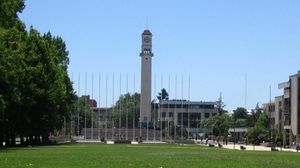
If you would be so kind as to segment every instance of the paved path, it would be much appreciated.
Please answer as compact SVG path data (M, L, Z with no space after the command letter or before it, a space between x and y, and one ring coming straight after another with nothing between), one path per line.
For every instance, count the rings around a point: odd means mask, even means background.
M250 150L254 151L252 150L259 151L271 151L271 148L270 147L260 146L255 146L253 147L252 145L248 145L238 144L236 145L230 144L226 145L223 145L223 148L230 149L241 150L240 147L241 146L243 146L247 148L244 150ZM276 147L276 149L278 149L280 151L287 151L296 152L296 150L295 149L285 148Z

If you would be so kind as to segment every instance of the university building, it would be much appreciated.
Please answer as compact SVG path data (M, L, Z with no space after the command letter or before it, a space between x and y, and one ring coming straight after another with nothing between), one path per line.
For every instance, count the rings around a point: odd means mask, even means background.
M155 116L157 122L156 125L161 128L164 129L169 125L182 126L185 128L189 128L190 132L194 132L190 130L194 130L198 128L201 121L206 119L219 113L219 109L216 107L217 103L215 102L193 101L183 100L162 100L161 102L157 104L157 113Z
M283 95L279 96L275 98L275 110L274 115L275 121L274 126L277 131L277 133L281 133L283 136L283 146L292 146L300 142L300 71L298 71L298 73L289 77L289 80L286 82L278 84L278 88L283 90Z
M82 96L86 102L87 103L89 104L90 108L93 112L93 115L95 120L100 127L100 128L105 126L107 124L112 124L112 116L111 107L97 107L97 101L93 99L90 98L90 95L84 95Z
M269 103L263 104L263 107L268 118L268 129L272 130L272 131L276 130L275 121L275 102L271 102Z

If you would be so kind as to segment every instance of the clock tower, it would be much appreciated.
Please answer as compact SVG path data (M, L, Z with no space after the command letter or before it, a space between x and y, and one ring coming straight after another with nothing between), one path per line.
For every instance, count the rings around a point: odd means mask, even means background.
M153 127L151 123L150 125L151 119L151 76L152 66L151 64L153 55L152 50L152 33L147 28L142 34L142 43L140 57L141 55L141 86L140 107L140 123L142 128L146 128Z

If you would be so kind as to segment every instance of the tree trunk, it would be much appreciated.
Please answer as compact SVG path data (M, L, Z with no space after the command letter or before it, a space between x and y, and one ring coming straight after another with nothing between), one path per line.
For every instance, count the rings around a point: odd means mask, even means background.
M16 145L16 138L15 133L11 133L11 144L9 145L14 146Z
M6 148L8 146L10 146L10 137L9 133L6 133L5 136L5 144Z
M1 131L0 136L0 147L3 147L3 143L4 137Z
M48 134L43 134L42 137L42 143L45 144L49 143L49 138Z
M41 140L39 135L36 135L35 138L36 142L35 140L36 144L41 144Z
M32 145L34 144L34 140L32 135L30 135L29 140L29 144Z
M28 144L29 140L28 136L26 136L26 138L25 142L26 140L25 144L28 145L29 143Z
M22 136L20 136L20 145L23 146L25 145L24 141L24 137Z

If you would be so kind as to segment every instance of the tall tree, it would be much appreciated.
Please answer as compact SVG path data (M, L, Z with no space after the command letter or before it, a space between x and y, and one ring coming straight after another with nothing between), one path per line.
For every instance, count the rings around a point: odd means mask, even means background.
M68 60L67 56L68 52L65 51L65 45L61 38L56 37L52 37L50 33L41 36L35 29L31 28L27 39L26 58L26 62L27 66L26 71L27 80L26 81L28 86L24 91L24 101L28 101L34 106L30 107L28 112L31 117L31 128L33 132L31 136L35 136L34 134L43 136L43 140L47 141L48 134L53 131L62 127L65 118L69 118L71 110L72 111L75 98L73 91L72 84L68 76L67 71ZM28 100L27 96L28 97L32 98Z
M14 137L16 133L18 128L17 121L22 121L22 113L21 90L23 85L22 80L25 76L24 75L25 64L24 63L24 42L26 37L26 33L24 24L18 19L17 13L22 11L25 3L21 0L11 1L0 1L0 68L0 111L1 118L0 121L0 146L2 146L1 142L5 139L7 145L14 144ZM20 118L16 118L16 116L20 116ZM9 139L13 140L10 143Z
M69 62L65 44L61 38L57 37L52 37L50 33L41 36L36 29L30 28L29 32L25 31L25 26L18 18L17 13L22 11L25 5L23 0L1 0L0 4L0 82L1 86L0 91L0 113L1 117L0 130L0 143L5 139L7 145L14 145L16 135L20 135L22 144L23 137L28 137L33 141L34 136L36 142L40 141L39 137L42 136L42 141L47 141L49 133L62 127L64 119L70 115L75 97L73 91L72 84L67 73L67 66Z

